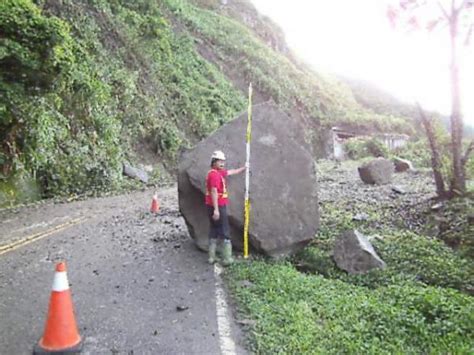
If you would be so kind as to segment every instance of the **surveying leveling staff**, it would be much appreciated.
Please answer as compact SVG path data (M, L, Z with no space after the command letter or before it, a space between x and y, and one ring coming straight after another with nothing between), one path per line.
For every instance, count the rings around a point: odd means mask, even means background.
M206 179L206 195L205 200L207 206L210 223L209 240L209 263L212 264L216 261L217 238L223 238L223 265L229 265L233 262L232 255L232 246L230 238L229 222L227 213L228 197L226 185L226 177L244 172L246 166L236 169L225 170L224 167L226 158L222 151L215 151L211 157L211 169L208 173Z

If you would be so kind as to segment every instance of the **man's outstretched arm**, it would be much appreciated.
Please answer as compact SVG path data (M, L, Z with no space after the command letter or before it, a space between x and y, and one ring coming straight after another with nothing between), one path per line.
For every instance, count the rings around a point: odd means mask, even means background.
M239 174L243 172L244 170L245 172L246 167L244 166L236 169L230 169L227 171L227 175L229 176Z

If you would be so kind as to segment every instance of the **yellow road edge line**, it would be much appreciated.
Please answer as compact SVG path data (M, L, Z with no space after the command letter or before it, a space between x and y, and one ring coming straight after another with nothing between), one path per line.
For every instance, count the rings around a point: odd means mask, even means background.
M0 246L0 256L10 251L16 250L22 246L26 245L35 241L40 240L48 236L66 229L74 225L78 224L87 219L84 217L80 217L67 222L57 226L50 230L42 232L40 232L22 239L6 245Z

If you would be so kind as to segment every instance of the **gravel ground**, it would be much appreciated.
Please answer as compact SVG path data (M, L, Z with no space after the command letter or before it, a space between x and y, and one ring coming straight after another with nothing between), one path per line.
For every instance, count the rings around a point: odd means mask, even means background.
M435 197L435 189L433 181L429 173L416 172L393 173L392 183L384 185L368 185L362 182L358 174L357 168L361 163L352 161L341 163L330 161L321 161L318 166L319 170L319 192L322 219L326 210L332 207L343 210L352 215L354 219L364 220L369 227L378 229L386 227L412 230L418 232L425 230L427 221L426 211L433 202L431 198Z

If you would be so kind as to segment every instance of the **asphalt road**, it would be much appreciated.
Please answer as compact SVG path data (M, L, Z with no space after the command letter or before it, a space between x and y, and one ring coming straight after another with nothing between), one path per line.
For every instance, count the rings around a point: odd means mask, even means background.
M229 316L230 339L223 341L222 337L226 332L218 322L217 311L222 305L216 306L216 285L220 283L213 268L206 263L206 255L196 249L179 214L177 203L177 190L173 187L158 191L161 209L157 216L148 213L153 191L145 191L119 196L57 204L49 203L0 212L0 354L29 354L43 332L56 262L65 260L80 334L85 338L83 353L98 354L245 354L242 337L229 309L225 310ZM235 344L235 351L227 347L229 340Z

